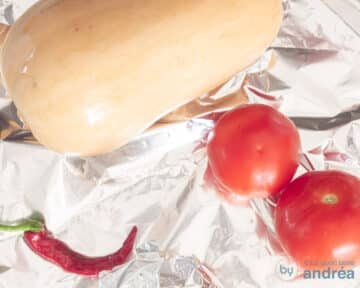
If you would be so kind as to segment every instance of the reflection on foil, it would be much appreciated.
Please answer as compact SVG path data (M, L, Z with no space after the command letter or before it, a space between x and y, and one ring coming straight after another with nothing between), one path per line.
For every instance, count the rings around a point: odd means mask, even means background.
M335 116L331 117L293 117L291 118L298 128L308 129L315 130L326 130L338 127L349 123L355 120L360 120L360 104L349 111L345 111L340 113ZM360 100L360 94L359 97Z
M360 56L360 43L359 32L343 18L347 15L344 9L348 0L342 0L341 12L332 5L330 10L321 0L284 0L286 14L282 28L272 47L255 64L220 87L198 99L179 108L163 118L157 125L124 147L110 154L91 158L79 158L59 155L38 145L16 114L16 110L4 90L0 90L0 136L4 141L0 142L0 220L5 221L26 217L35 211L44 215L48 226L56 235L76 250L91 255L103 255L115 250L130 228L136 224L139 231L134 257L126 264L111 272L104 272L99 279L89 279L66 273L35 255L26 246L19 235L0 234L0 288L26 287L49 288L146 288L169 287L242 288L323 287L323 283L299 278L288 282L277 277L276 266L285 256L274 232L272 213L276 199L256 200L237 206L231 205L218 196L215 188L204 177L207 169L206 140L215 120L222 112L247 101L267 104L277 108L291 117L300 129L303 151L298 175L313 169L340 169L360 176ZM7 0L1 2L0 22L13 23L34 0ZM326 282L326 287L360 287L360 281Z

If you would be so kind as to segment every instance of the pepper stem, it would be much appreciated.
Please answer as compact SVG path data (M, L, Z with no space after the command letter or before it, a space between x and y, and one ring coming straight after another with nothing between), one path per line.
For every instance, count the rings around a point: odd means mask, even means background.
M44 229L44 224L40 221L32 219L26 219L22 221L15 224L8 224L10 225L4 224L0 224L0 231L9 232L28 232L26 231L33 232L39 232Z

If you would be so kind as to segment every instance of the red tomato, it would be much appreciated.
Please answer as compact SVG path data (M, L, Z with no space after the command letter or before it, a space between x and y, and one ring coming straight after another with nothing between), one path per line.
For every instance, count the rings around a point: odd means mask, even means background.
M323 171L319 172L310 172L293 181L283 192L275 210L275 227L282 245L287 252L300 266L311 269L320 268L327 269L326 265L322 266L321 262L337 262L334 268L344 266L340 263L346 261L359 263L360 257L360 235L359 231L360 223L360 180L352 175L337 171Z
M213 171L214 176L219 185L231 192L242 196L251 197L266 197L278 192L287 185L292 178L298 166L300 147L300 142L299 135L295 126L289 119L279 112L269 106L257 104L251 105L243 105L223 115L219 120L214 128L212 137L208 144L208 148L209 164Z
M215 180L213 173L210 166L207 166L207 168L205 172L203 180L204 180L204 184L208 187L210 187L217 192L217 196L219 196L221 200L224 200L229 203L232 204L239 206L247 207L251 207L249 204L249 199L244 197L237 194L232 193L220 186L218 182L216 181Z

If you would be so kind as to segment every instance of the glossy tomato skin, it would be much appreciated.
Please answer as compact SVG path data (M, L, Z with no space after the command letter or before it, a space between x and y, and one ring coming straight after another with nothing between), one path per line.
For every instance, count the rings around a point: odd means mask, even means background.
M305 174L294 181L284 190L277 204L274 215L276 232L283 247L299 266L309 269L327 269L320 262L338 263L330 268L340 268L344 262L353 262L359 264L360 256L360 180L354 176L338 171L318 171Z
M209 165L211 166L214 176L219 185L230 192L241 196L250 197L266 197L274 194L278 192L287 185L292 178L298 166L300 150L300 140L299 135L295 126L288 118L276 110L269 106L258 104L250 104L241 106L223 115L216 124L208 144Z

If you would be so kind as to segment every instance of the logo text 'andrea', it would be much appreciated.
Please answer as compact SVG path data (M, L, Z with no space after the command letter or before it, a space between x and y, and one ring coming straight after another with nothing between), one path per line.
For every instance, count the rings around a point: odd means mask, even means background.
M355 278L355 274L354 270L350 269L345 269L342 266L340 270L331 269L333 268L328 267L327 269L317 270L304 270L304 279L353 279Z

